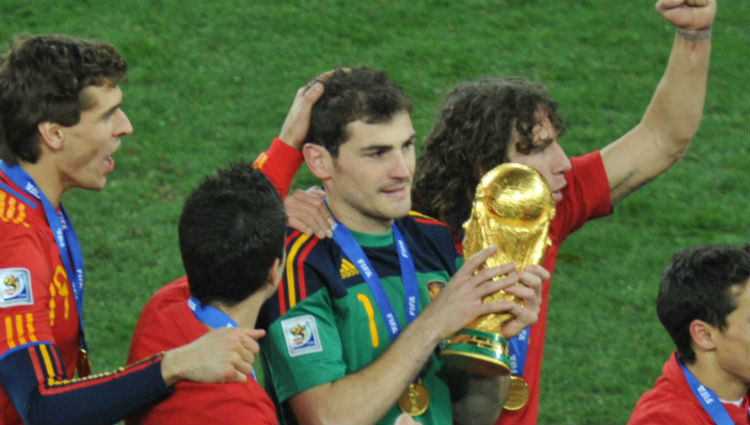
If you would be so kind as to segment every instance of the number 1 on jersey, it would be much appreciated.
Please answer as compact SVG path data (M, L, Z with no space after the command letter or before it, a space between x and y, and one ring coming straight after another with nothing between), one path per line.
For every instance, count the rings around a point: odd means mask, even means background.
M365 311L368 317L369 325L371 336L372 347L376 349L379 345L379 339L376 325L374 319L374 313L371 302L368 297L364 294L360 293L361 294L357 294L357 298L363 305Z

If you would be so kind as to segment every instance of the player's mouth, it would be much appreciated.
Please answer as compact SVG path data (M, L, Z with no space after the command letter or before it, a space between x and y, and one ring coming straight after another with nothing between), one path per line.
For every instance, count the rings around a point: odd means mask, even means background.
M554 190L552 190L552 195L556 204L563 200L563 191L567 186L567 182L563 180L563 183L558 187Z
M110 173L114 170L116 162L113 158L114 153L119 149L121 142L119 138L115 141L115 145L111 152L104 158L105 170L106 175Z
M114 170L115 166L115 161L111 155L110 155L106 157L104 161L105 165L105 173L108 174L112 172Z
M406 185L402 185L391 187L381 189L381 193L389 197L399 199L410 196L410 187L407 183Z

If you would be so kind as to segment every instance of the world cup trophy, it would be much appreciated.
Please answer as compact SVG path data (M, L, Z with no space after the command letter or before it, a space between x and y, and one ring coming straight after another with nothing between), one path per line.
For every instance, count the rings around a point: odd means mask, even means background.
M477 252L493 244L497 246L497 251L480 268L490 268L514 261L519 271L529 265L542 263L546 249L552 244L548 236L549 225L555 214L555 201L544 177L536 170L521 164L507 163L496 167L483 176L476 190L470 218L463 225L465 236L463 243L464 257L468 258ZM446 365L483 375L496 376L509 374L511 370L508 343L502 333L502 325L513 316L507 313L482 315L471 322L449 339L440 356ZM502 290L484 297L483 303L495 302L502 299L523 303L516 297Z

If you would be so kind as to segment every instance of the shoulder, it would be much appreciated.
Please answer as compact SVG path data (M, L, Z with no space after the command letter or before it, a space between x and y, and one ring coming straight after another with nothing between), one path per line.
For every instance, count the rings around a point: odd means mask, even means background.
M452 241L450 230L447 224L432 217L414 211L410 211L409 215L397 220L396 223L399 228L404 233L404 237L408 236L412 239L419 241L427 240L428 241L443 241L447 240Z
M187 306L187 301L190 295L187 285L187 279L183 277L162 287L152 296L143 309L136 325L132 338L129 362L136 361L159 352L179 346L192 341L208 330L194 317Z
M588 173L603 174L606 178L606 174L600 150L596 150L580 156L572 157L571 160L572 168L570 172L577 173Z
M605 168L599 151L595 151L584 155L571 158L572 169L565 175L568 185L563 191L564 196L568 192L572 192L572 196L583 191L591 195L607 196L607 202L610 188Z
M154 293L144 307L138 322L152 322L156 320L163 320L160 318L168 316L167 310L174 314L174 308L186 307L190 295L187 278L188 277L184 276L174 281L163 286Z
M330 239L320 239L316 236L312 234L306 234L296 230L292 230L287 237L285 241L285 247L287 254L287 264L300 264L304 263L321 264L325 264L340 251L335 243Z
M285 249L287 254L285 271L282 284L296 286L298 290L290 288L292 292L301 297L298 301L315 292L325 286L334 287L336 291L343 288L339 288L339 267L344 256L342 251L336 242L329 238L321 239L314 235L309 235L295 230L286 238Z
M413 210L411 210L406 218L409 218L414 221L421 224L432 226L437 226L448 227L446 223L439 220L431 216Z
M690 402L673 398L660 401L655 398L637 404L627 425L681 425L690 424L699 425L704 424L708 425L712 422L705 419L700 406L697 408Z
M257 325L262 328L268 328L273 321L304 300L325 287L333 288L336 293L345 292L338 268L342 260L343 256L340 249L332 239L320 239L313 235L305 234L296 230L289 229L288 235L285 241L286 260L282 279L276 292L264 303L258 316Z
M415 228L428 232L432 231L437 232L449 232L448 224L435 218L416 211L410 211L408 215L398 220L399 222L406 223L412 223Z
M703 409L695 398L679 372L679 368L673 355L664 365L664 374L658 378L653 388L646 392L639 398L628 425L643 424L697 424L705 423L705 417Z
M147 307L154 309L160 309L169 305L179 303L186 302L190 296L189 287L187 276L183 276L163 286L155 292L147 304Z
M4 218L0 222L8 225L7 229L28 229L34 226L40 225L40 218L43 217L43 209L41 203L29 195L24 193L9 182L0 178L0 215Z
M46 249L54 245L54 241L52 238L52 232L46 222L37 218L33 212L31 216L25 211L19 208L21 204L10 205L3 202L0 198L0 217L4 217L0 221L0 244L3 248L3 250L24 249L31 247L37 247L40 249Z
M396 221L397 225L401 230L405 239L410 246L418 250L412 254L417 257L423 254L430 256L438 255L443 258L450 259L454 259L459 255L456 249L453 236L447 224L434 218L422 214L417 212L411 211L407 216Z
M0 248L5 253L4 257L22 257L28 260L39 257L47 262L50 249L56 249L50 228L47 224L41 204L28 195L23 193L6 181L0 179L0 225ZM29 254L36 250L37 254Z
M593 184L601 184L601 179L604 179L603 184L608 185L606 173L599 151L594 151L583 155L570 158L571 164L571 169L565 173L565 178L568 185L563 190L563 192L575 189L579 186L585 186Z
M567 185L562 192L563 200L555 206L556 212L550 230L550 237L559 244L571 233L579 229L588 221L592 219L609 215L612 211L609 184L599 151L595 151L580 157L571 158L572 168L565 176Z

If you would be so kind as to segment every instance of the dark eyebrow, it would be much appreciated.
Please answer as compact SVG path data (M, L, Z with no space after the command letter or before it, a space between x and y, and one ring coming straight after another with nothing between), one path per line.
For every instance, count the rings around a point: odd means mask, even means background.
M118 109L122 106L122 103L120 102L110 108L102 114L101 113L101 117L105 117L110 115L112 114Z
M366 153L371 152L386 152L394 149L394 146L388 144L384 145L374 144L372 145L366 146L360 149L360 152ZM400 145L402 147L409 143L414 143L416 140L416 134L414 133Z
M412 135L401 145L403 146L409 143L415 143L416 141L416 133L412 133Z
M364 155L379 154L383 154L389 152L393 150L393 146L389 145L371 145L363 148L359 151Z

